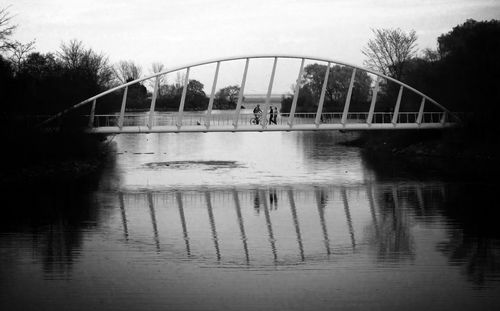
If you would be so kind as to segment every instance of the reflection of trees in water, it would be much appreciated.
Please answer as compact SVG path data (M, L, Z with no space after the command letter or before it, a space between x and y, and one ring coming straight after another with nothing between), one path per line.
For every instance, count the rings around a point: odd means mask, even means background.
M447 188L447 195L443 212L448 218L461 225L448 229L448 240L438 244L437 248L447 256L450 263L461 267L462 272L467 276L469 280L480 287L488 286L490 280L500 277L500 231L498 227L497 192L496 186L484 184L471 184L467 185L454 185Z
M51 185L47 187L41 184L38 189L26 195L26 189L10 191L9 196L4 197L4 202L14 208L6 209L0 223L1 231L6 232L26 233L31 234L33 250L36 258L40 259L47 277L69 277L72 265L82 244L83 231L90 226L94 226L98 221L98 213L88 193L88 189L81 185Z
M468 236L458 230L449 234L449 240L438 244L438 249L448 257L450 264L460 266L463 273L467 276L468 280L479 286L487 286L488 280L500 275L500 240L481 236Z
M463 183L450 183L438 188L417 187L414 191L408 192L406 198L401 197L400 200L405 200L410 210L416 215L415 219L424 225L438 221L451 222L456 224L446 229L448 236L447 240L439 243L436 247L447 256L450 264L459 266L470 281L479 286L486 286L489 280L500 277L500 230L497 223L498 215L496 208L498 201L495 197L497 190L495 186L476 182L468 184ZM365 166L373 172L377 180L391 180L395 178L406 178L425 180L439 176L435 170L426 168L421 166L408 165L408 161L398 160L392 157L373 155L375 154L362 153L362 158ZM395 226L390 220L393 216L390 209L385 208L380 211L386 215L389 236ZM387 192L382 199L390 203L391 194ZM404 241L404 231L398 229L394 232L401 232ZM395 237L387 239L394 242Z
M376 246L377 256L378 259L384 261L397 261L407 259L413 259L415 255L414 244L414 239L411 233L411 225L410 218L404 206L408 197L404 193L400 193L397 188L393 187L380 189L373 194L373 187L367 187L367 195L369 202L373 220L370 232L371 245ZM379 214L375 214L375 202L379 209Z

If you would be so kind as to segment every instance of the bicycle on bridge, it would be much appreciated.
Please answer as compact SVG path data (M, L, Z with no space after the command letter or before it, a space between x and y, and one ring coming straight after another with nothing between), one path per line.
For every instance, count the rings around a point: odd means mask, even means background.
M254 117L250 119L250 124L254 125L258 125L259 124L265 126L269 123L268 122L267 118L264 118L262 112L258 112L260 113L256 113Z

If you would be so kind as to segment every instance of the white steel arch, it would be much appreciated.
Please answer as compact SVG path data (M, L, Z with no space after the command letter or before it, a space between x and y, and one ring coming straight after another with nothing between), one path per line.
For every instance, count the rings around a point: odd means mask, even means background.
M354 130L377 129L397 129L440 128L452 126L456 124L450 121L452 116L456 122L460 120L452 112L427 95L402 82L376 71L338 60L302 55L276 54L264 54L260 55L253 55L237 56L207 60L183 65L128 82L100 93L70 107L46 120L42 124L46 124L62 116L70 111L91 103L89 126L89 133L126 133L171 132L243 131L321 130L350 129ZM264 108L266 114L271 93L276 65L278 59L301 59L301 65L297 81L302 77L304 60L328 63L317 113L314 117L314 122L309 126L294 124L295 111L298 95L298 82L296 86L291 111L288 117L288 123L284 126L268 127L266 123L258 127L239 124L239 110L241 106L248 67L250 59L264 59L262 58L274 59L272 72ZM189 80L189 72L192 68L214 63L217 64L204 126L189 127L182 124L184 103L186 95L186 87L184 87L176 122L175 127L154 127L153 122L153 116L158 89L158 78L164 75L186 69L185 86ZM238 102L232 126L215 128L210 126L210 117L218 76L220 64L236 60L246 60ZM353 69L349 88L340 123L336 125L320 124L321 112L330 68L332 64L346 66ZM124 122L127 92L129 86L151 79L156 79L147 126L124 126ZM352 91L355 74L358 69L377 76L374 92L369 110L364 117L366 122L362 123L348 124L350 98ZM394 110L390 117L391 123L378 124L373 122L375 104L379 87L379 83L382 79L396 83L400 86L398 97ZM94 122L96 103L99 98L124 88L124 94L117 126L94 127ZM404 88L420 96L422 99L419 111L415 113L415 122L399 123L399 109ZM433 117L431 122L424 122L424 106L427 101L441 111L437 120Z

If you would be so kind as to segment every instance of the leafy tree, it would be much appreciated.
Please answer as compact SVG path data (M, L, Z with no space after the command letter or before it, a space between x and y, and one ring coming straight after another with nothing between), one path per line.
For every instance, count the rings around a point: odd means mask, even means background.
M237 85L233 85L231 86L227 86L223 88L222 88L215 94L214 107L216 109L232 109L236 108L238 98L240 90L240 87Z
M442 88L442 102L456 111L468 111L473 113L475 120L472 121L478 129L484 129L488 137L492 133L499 132L498 127L494 126L500 113L500 87L500 20L495 20L478 22L471 19L462 24L455 27L449 32L440 36L438 40L438 52L441 58L439 62L439 69Z
M317 109L327 68L325 65L315 63L305 67L297 102L297 112L315 112ZM352 69L345 66L334 65L330 69L325 95L323 111L342 111L344 106L352 74ZM363 71L358 70L355 75L352 95L351 100L351 110L358 110L360 105L366 104L369 96L371 80L369 76ZM293 95L282 98L282 111L286 112L290 110Z
M403 77L405 67L409 60L416 56L417 50L416 42L417 38L416 32L413 30L407 33L398 28L394 29L371 29L375 36L375 38L369 40L367 46L362 49L362 52L368 59L364 62L367 67L399 80Z
M186 97L184 106L184 110L189 111L205 110L208 105L208 99L204 91L203 92L204 86L201 82L193 79L188 82L186 93ZM183 87L180 83L178 83L171 85L164 85L156 103L157 110L167 110L174 111L178 109L182 97Z

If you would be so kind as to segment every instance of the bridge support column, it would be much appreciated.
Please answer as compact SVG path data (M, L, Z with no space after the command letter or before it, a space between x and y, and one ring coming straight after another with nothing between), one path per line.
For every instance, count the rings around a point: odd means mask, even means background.
M305 59L303 58L302 58L298 77L296 81L296 83L294 93L294 97L293 99L289 117L287 122L290 127L293 127L293 121L298 99L300 88L301 76L302 78L303 72Z
M329 62L328 62L323 84L321 93L318 105L317 113L316 114L315 123L316 127L319 127L321 119L323 108L324 99L328 82L329 75L331 63Z
M398 94L397 101L395 106L394 113L392 120L393 125L396 125L398 122L398 118L400 107L403 90L403 86L401 86Z
M118 124L118 125L121 131L122 130L124 121L124 117L126 102L128 90L128 86L126 86L124 92L122 102L119 119Z
M177 120L177 124L178 129L180 129L182 125L183 114L185 101L186 97L187 89L189 81L189 79L190 67L187 67L185 79L184 84L183 91L179 108Z
M247 74L249 63L249 58L247 58L246 61L241 85L239 94L238 95L238 100L234 118L233 123L235 130L238 126L239 116L241 108L243 97L244 89L246 81Z
M269 108L270 98L272 90L275 74L276 67L277 65L277 57L275 57L274 60L273 66L267 92L266 98L263 109L263 120L267 120L267 113ZM262 128L264 129L267 127L268 123L264 122L262 122Z
M205 125L207 129L210 127L211 115L214 99L218 77L219 70L220 66L220 61L218 61L216 66L216 70L215 73L212 87L211 94L208 107L205 121Z
M344 125L346 123L349 110L350 103L352 94L352 91L354 83L356 71L356 68L353 68L349 87L345 103L343 112L342 117L341 123Z
M369 112L366 122L367 124L371 125L371 124L373 120L374 110L377 98L377 96L379 89L380 78L377 77L375 86L370 105Z

